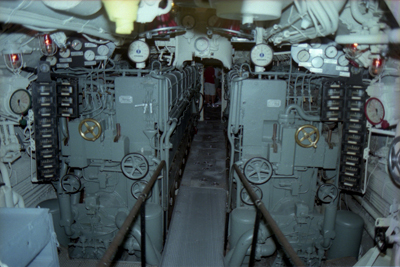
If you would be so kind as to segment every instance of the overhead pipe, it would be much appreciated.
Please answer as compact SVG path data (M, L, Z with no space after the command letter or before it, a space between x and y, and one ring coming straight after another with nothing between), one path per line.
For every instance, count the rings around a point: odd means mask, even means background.
M239 168L236 164L233 164L233 168L236 172L246 190L258 209L260 210L267 224L270 228L274 235L286 254L295 266L306 266L296 253L291 245L271 215L266 208L264 204L257 195L254 191L249 183Z

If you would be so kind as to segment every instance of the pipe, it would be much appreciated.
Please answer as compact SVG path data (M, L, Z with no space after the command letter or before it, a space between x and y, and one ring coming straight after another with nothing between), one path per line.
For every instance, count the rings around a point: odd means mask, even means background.
M251 229L242 234L242 235L237 242L235 246L232 250L230 250L227 256L227 261L225 265L225 266L234 267L241 267L243 261L250 246L252 242L253 236L253 229Z
M302 119L309 121L320 121L320 116L313 116L305 114L302 108L296 104L290 104L286 109L285 114L288 115L289 115L291 110L294 109L296 110Z
M2 177L2 179L6 186L10 187L11 189L11 184L10 179L6 165L2 162L0 160L0 170Z
M336 205L332 204L325 206L324 217L322 232L323 237L324 237L321 245L326 249L331 245L331 240L335 239L335 234L334 229L335 231L335 225L337 209Z
M11 207L16 207L14 206L18 204L18 207L21 208L25 208L25 204L23 199L22 196L17 193L13 191L12 190L13 200L13 206Z
M154 246L149 236L146 231L145 238L145 243L146 261L147 263L153 266L159 266L161 258L161 254ZM132 234L138 242L141 247L141 232L139 228L135 226L132 230Z
M367 23L368 22L370 18L369 18L371 14L370 13L364 14L366 15L361 14L361 13L359 9L358 4L361 2L357 0L351 0L350 3L350 5L351 13L353 17L358 23L363 24Z
M150 191L162 170L167 163L163 160L158 166L148 183L142 192L139 196L136 202L132 208L129 214L122 225L120 229L111 243L104 254L102 258L97 265L99 267L110 266L111 262L115 253L117 252L118 248L122 243L127 233L131 227L132 223L136 217L140 209L141 205L145 202L148 195Z
M243 185L246 189L249 195L255 204L257 208L259 208L263 215L265 219L267 224L277 239L277 240L286 254L295 266L306 266L296 253L291 245L282 232L277 224L268 211L263 203L254 191L249 183L237 165L233 163L233 169L235 170Z

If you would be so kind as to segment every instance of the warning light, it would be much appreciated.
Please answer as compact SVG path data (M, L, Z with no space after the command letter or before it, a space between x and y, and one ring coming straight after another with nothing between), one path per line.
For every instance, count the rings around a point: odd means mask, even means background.
M345 51L349 58L355 59L356 58L360 55L362 51L359 50L359 46L358 43L354 43L352 44L346 45Z
M372 63L369 68L369 71L370 75L374 76L378 75L382 72L384 63L384 59L380 58L374 58L372 61Z
M14 53L10 54L4 54L4 60L7 67L9 69L14 72L19 71L22 67L23 60L22 55L23 54L18 53Z
M46 56L51 56L55 54L57 50L57 47L51 38L49 34L43 34L39 36L39 41L41 49L42 54Z

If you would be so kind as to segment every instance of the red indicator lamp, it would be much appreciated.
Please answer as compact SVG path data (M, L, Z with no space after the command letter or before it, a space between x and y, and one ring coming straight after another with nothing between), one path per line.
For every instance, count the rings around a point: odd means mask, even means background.
M384 64L384 59L380 58L374 58L372 61L372 63L369 68L369 73L373 76L379 75L382 72Z
M46 56L51 56L55 54L57 50L57 47L52 39L51 40L50 34L43 34L39 36L39 41L42 54Z
M19 71L22 67L23 61L22 54L20 53L12 53L8 54L4 54L4 60L7 67L9 69L14 72L15 72Z

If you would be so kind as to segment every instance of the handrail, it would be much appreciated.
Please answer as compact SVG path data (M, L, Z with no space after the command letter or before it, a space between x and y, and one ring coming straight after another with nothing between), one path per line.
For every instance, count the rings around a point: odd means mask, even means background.
M145 201L150 191L162 170L165 167L166 163L164 160L162 160L155 171L150 180L145 187L142 192L139 196L135 204L128 215L117 234L104 254L97 266L98 267L110 266L112 260L114 255L124 239L126 234L129 230L133 221L137 215L142 205Z
M303 262L299 257L280 229L277 224L268 211L263 203L256 194L251 187L251 186L237 165L233 163L233 168L236 172L247 191L249 195L254 202L256 207L260 210L268 225L272 231L275 235L278 241L287 255L291 260L294 266L307 266Z

